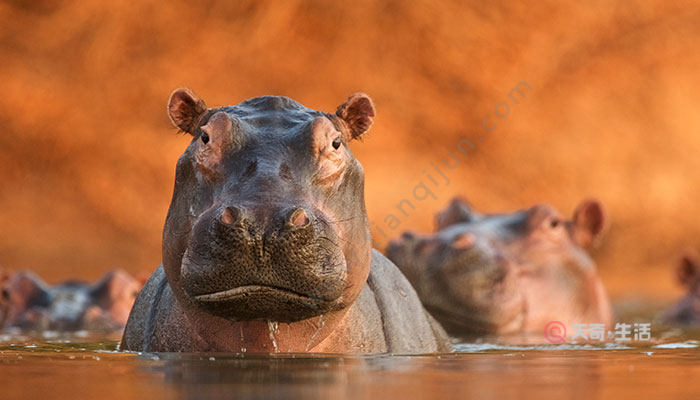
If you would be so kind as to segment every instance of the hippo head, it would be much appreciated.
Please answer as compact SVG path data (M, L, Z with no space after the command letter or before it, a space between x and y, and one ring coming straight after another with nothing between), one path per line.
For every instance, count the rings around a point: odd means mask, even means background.
M8 305L5 326L18 328L29 331L40 330L69 331L83 330L104 331L114 331L123 328L127 320L129 311L140 288L140 283L121 270L115 270L108 273L99 281L93 285L78 281L68 281L52 286L47 284L34 274L28 271L21 271L8 280L2 288L2 300Z
M479 236L490 238L502 248L507 249L510 256L522 266L530 271L544 268L548 266L557 268L563 264L572 263L582 267L593 266L593 262L584 249L596 243L605 227L605 214L601 203L595 200L588 200L581 203L574 212L571 220L567 220L554 208L545 204L536 205L528 209L505 214L482 214L474 212L464 199L454 199L447 208L436 215L436 226L438 230L448 229L455 225L459 225Z
M606 225L606 217L601 203L595 200L585 200L576 208L571 219L567 220L553 207L543 204L509 214L480 214L469 211L464 213L464 224L476 235L489 238L501 248L518 267L520 286L526 300L527 316L523 330L538 330L548 322L554 320L563 320L568 323L577 323L576 318L592 322L609 322L612 317L608 299L598 275L595 264L586 250L598 241ZM455 207L454 201L450 208L469 209L465 203Z
M249 99L235 106L207 108L204 102L188 89L178 89L171 96L168 109L173 124L193 137L177 164L174 193L164 228L163 253L164 268L169 283L181 307L234 322L260 320L292 322L343 309L355 300L368 277L370 258L370 238L364 199L364 175L362 167L349 150L348 143L366 132L372 123L374 108L371 99L363 94L354 94L332 114L309 109L286 97L268 96Z
M599 237L605 225L605 218L601 204L596 201L585 201L575 210L572 220L566 220L550 205L538 205L525 210L504 214L482 214L474 212L465 200L455 198L447 208L436 215L437 234L419 240L412 235L405 236L388 247L388 256L403 270L412 264L414 271L404 271L409 276L420 277L429 283L421 286L433 286L429 301L419 292L426 303L439 302L443 306L437 311L432 310L441 322L451 317L445 328L451 331L481 333L485 332L504 333L514 330L538 331L550 320L565 320L571 323L582 322L571 319L582 318L587 322L608 322L610 318L609 304L593 261L584 249L594 243ZM463 321L461 329L454 320Z
M392 241L386 249L387 257L400 267L402 271L417 290L424 305L442 324L450 332L488 333L493 332L504 333L514 331L520 328L523 315L524 300L518 284L518 273L516 267L490 239L472 234L465 225L456 225L432 235L421 236L411 233L404 233L399 240Z

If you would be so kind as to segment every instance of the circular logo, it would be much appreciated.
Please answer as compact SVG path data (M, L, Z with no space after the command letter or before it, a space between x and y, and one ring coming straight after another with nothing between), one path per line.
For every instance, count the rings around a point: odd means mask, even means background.
M551 321L547 323L544 329L544 336L547 341L551 343L565 343L566 339L566 326L562 322L558 321Z

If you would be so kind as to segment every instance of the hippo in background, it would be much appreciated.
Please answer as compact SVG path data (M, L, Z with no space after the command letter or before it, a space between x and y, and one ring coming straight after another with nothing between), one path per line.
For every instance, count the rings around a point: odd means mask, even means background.
M0 328L2 328L7 317L9 309L9 303L4 296L0 295ZM9 270L0 267L0 292L7 281L11 278L12 274Z
M411 285L393 263L372 249L364 197L364 171L349 149L349 143L367 133L375 114L373 103L366 94L353 94L332 114L310 109L285 96L254 97L234 106L210 108L189 89L177 89L168 102L168 115L175 126L191 135L191 142L177 163L173 196L163 232L163 265L157 268L139 295L132 309L121 344L121 350L170 352L218 352L431 353L451 349L445 331L427 314Z
M56 331L60 332L87 331L107 333L121 331L125 325L131 307L142 284L122 270L117 269L109 272L94 284L76 280L70 280L54 285L48 285L31 271L20 271L9 278L2 286L1 301L5 308L3 328L18 329L25 332Z
M501 214L481 214L473 211L465 200L455 198L447 208L436 215L437 233L421 236L407 232L388 246L386 254L402 271L414 286L426 308L452 336L469 337L491 334L506 334L522 332L541 333L549 321L560 321L570 328L577 323L603 323L607 326L614 320L611 306L593 261L585 250L598 240L605 226L605 217L601 203L594 201L584 201L576 210L571 220L566 220L550 205L537 205L525 210Z
M690 326L700 326L700 258L697 253L690 251L681 258L676 269L675 273L678 283L687 290L687 294L682 298L663 315L663 319L666 323Z

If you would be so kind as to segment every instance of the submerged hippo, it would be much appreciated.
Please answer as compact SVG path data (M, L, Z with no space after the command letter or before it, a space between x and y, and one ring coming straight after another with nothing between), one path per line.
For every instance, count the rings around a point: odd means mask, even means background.
M690 252L681 259L676 269L676 276L679 283L688 291L686 295L667 311L664 317L665 322L674 324L687 325L700 325L700 262L696 253Z
M9 311L9 299L4 296L0 294L0 328L3 327ZM1 267L0 268L0 290L5 287L6 282L11 278L12 274L11 272Z
M22 271L9 278L2 287L2 303L6 305L4 328L18 328L24 331L73 331L82 330L106 332L120 331L125 326L129 311L140 288L141 284L124 271L114 270L109 272L97 282L93 284L74 280L61 283L52 286L47 284L32 272Z
M411 285L391 262L372 249L364 200L364 172L348 148L349 142L362 136L371 126L375 112L371 99L363 94L354 94L332 114L309 109L287 97L269 96L249 99L235 106L210 108L188 89L178 89L171 96L167 110L174 125L192 136L192 141L177 163L174 192L163 233L163 265L156 269L135 302L122 340L121 349L152 351L293 352L391 352L412 353L448 350L448 340L442 328L426 313Z
M538 205L526 210L505 214L481 214L474 212L464 200L455 199L446 210L436 216L437 234L423 236L406 233L397 241L392 242L387 249L387 257L396 263L415 287L425 306L451 335L462 336L524 332L542 332L549 321L560 321L571 329L573 324L612 323L612 313L609 301L593 261L584 249L597 239L604 227L604 214L601 204L596 201L583 202L576 210L572 220L565 220L550 206Z

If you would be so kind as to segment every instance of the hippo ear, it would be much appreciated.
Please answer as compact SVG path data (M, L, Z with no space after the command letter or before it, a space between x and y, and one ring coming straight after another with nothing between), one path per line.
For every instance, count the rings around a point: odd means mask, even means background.
M48 286L38 276L31 272L27 271L20 271L15 275L6 283L4 288L6 288L14 294L19 296L25 300L34 298L37 296L42 295L47 292Z
M586 200L578 206L574 212L573 221L573 226L572 235L574 240L579 246L586 247L592 245L599 238L606 226L606 216L602 204L596 200Z
M100 309L98 315L108 316L118 326L125 326L131 309L142 285L138 280L134 279L131 275L120 269L116 269L109 272L101 279L91 287L90 292L94 306Z
M689 287L697 278L700 271L700 263L697 254L689 252L683 256L679 264L676 269L677 279L681 285Z
M186 88L181 88L174 91L171 95L168 104L168 113L171 120L174 125L183 131L193 135L197 127L196 125L200 118L207 110L205 102L198 97L190 90Z
M119 269L115 269L107 273L96 283L90 289L91 296L98 305L104 308L108 308L117 299L121 297L130 297L135 296L141 286L139 282L130 275L124 271Z
M435 220L436 231L442 230L452 225L460 223L467 223L473 221L474 214L468 202L461 198L454 198L446 209L436 213Z
M0 286L4 285L5 283L11 279L12 275L13 274L9 271L5 269L0 267Z
M8 282L11 278L10 272L4 269L0 269L0 308L5 307L9 304L10 298L10 294L8 286ZM2 325L2 320L6 313L0 310L0 328Z
M369 96L363 93L355 93L350 96L345 103L339 106L336 112L337 116L344 120L350 129L351 139L357 138L369 130L373 122L373 118L375 115L375 109L372 101Z

